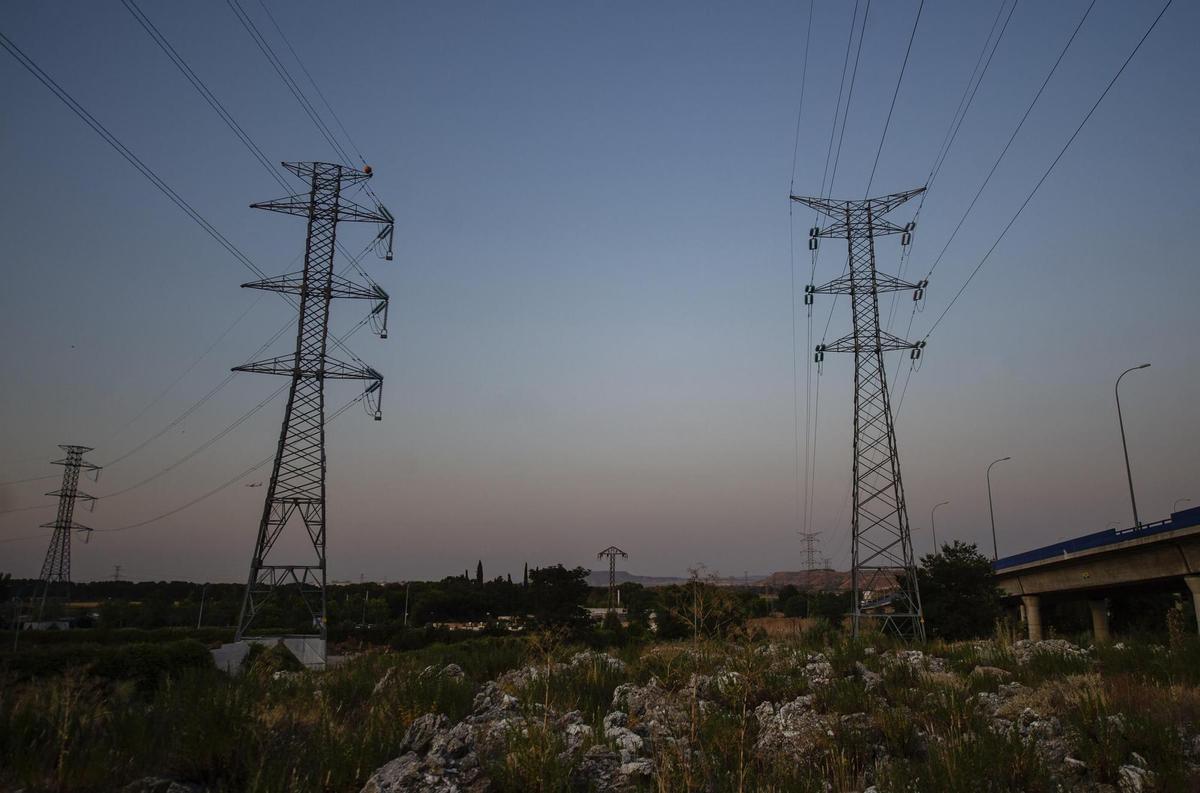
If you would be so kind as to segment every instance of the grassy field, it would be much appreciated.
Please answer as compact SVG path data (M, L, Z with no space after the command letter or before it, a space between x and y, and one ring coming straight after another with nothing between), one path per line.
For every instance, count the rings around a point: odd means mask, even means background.
M571 769L547 714L578 711L592 730L585 744L605 744L605 717L614 709L613 694L623 683L655 696L657 738L645 750L657 773L641 787L662 791L861 791L873 783L880 792L1104 790L1141 762L1146 790L1196 790L1200 721L1200 641L1178 636L1169 646L1130 644L1071 651L1018 648L1003 640L924 646L924 655L906 655L890 643L787 639L734 643L661 643L627 647L617 653L625 664L558 665L580 649L555 641L493 638L403 652L367 652L326 673L295 672L272 652L260 656L246 673L232 678L198 663L181 647L177 658L120 673L113 662L74 664L39 675L8 668L0 696L0 789L108 791L150 774L197 783L213 791L359 791L375 769L396 756L409 724L424 713L443 713L453 722L469 714L480 685L527 665L546 671L505 684L528 717L528 728L509 735L502 751L484 758L495 791L568 790ZM799 746L793 731L779 738L771 725L796 701L804 702L804 718L817 725ZM463 669L463 679L422 672L454 663ZM647 717L628 705L631 728Z

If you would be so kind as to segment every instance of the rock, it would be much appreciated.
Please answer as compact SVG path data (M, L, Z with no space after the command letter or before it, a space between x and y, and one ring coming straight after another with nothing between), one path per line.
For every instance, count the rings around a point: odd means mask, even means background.
M744 676L735 671L726 671L722 670L716 677L716 687L718 692L723 696L728 697L733 696L745 689L746 683Z
M565 754L570 755L576 754L593 736L593 728L589 725L576 723L568 725L564 733L566 740Z
M601 745L597 745L587 749L571 773L571 785L574 790L598 793L633 793L645 780L653 778L656 768L653 761L645 758L627 761L621 761L616 753Z
M626 727L613 727L605 730L605 738L614 744L620 755L621 763L628 763L642 754L645 744L643 738L636 733Z
M1154 775L1145 769L1134 765L1122 765L1118 772L1118 789L1123 793L1142 793L1152 788Z
M1143 769L1147 769L1148 765L1147 761L1143 756L1136 752L1131 752L1130 757L1131 764Z
M765 754L783 754L793 757L805 757L820 744L834 735L826 718L812 710L812 696L805 695L777 707L771 702L760 703L754 713L760 727L755 750Z
M474 698L472 706L474 715L491 718L501 718L505 715L519 711L520 704L517 698L505 692L492 680L483 685Z
M417 754L410 752L389 762L378 769L368 780L360 793L396 793L400 791L433 790L449 790L451 788L419 787L425 780L425 776L421 769L420 759Z
M204 793L207 789L198 785L181 782L165 778L149 776L132 782L121 789L121 793Z
M1031 708L1027 707L1022 711L1017 720L1018 731L1021 736L1042 739L1051 738L1061 734L1061 724L1058 718L1053 716L1045 718Z
M605 792L619 790L615 783L619 773L620 761L618 755L607 747L597 745L588 749L571 772L571 782L574 789L582 791L592 790Z
M626 727L628 724L628 717L623 711L611 711L603 718L603 728L605 732L614 727Z
M659 738L671 738L686 733L690 720L694 694L686 690L677 694L666 690L656 678L651 678L647 684L641 686L631 683L621 684L614 690L611 707L628 714L629 721L638 734L653 741ZM704 702L700 702L698 707L703 711Z
M438 672L438 677L458 681L464 680L465 674L461 667L453 663L449 663Z
M622 673L626 671L626 664L616 657L603 653L591 650L579 652L572 656L569 663L570 667L577 667L590 664L595 664L606 668L612 671Z
M1012 647L1013 655L1019 664L1028 664L1036 654L1052 654L1066 657L1079 658L1085 658L1089 657L1089 652L1065 640L1059 639L1049 639L1041 641L1021 640L1014 643Z
M973 668L969 676L975 679L994 679L1004 681L1012 679L1012 673L1002 668L991 666L984 666L980 665Z
M904 666L921 673L941 673L945 671L945 663L941 658L927 654L920 650L898 650L893 653L885 653L880 656L886 667L891 668L899 666Z
M427 751L435 735L447 729L449 725L449 719L443 714L430 713L419 717L410 725L403 739L401 747L402 751L409 751L423 754Z
M1088 768L1086 763L1068 755L1063 760L1063 766L1070 772L1076 775L1082 775L1087 772Z
M811 686L827 685L831 680L834 674L832 666L824 654L815 652L807 657L804 669L804 674Z
M656 768L653 760L649 759L640 759L620 765L619 774L625 778L626 783L634 782L634 778L651 778L655 775Z
M864 664L856 661L854 667L855 675L863 680L866 690L870 691L882 684L883 680L882 675L869 670Z

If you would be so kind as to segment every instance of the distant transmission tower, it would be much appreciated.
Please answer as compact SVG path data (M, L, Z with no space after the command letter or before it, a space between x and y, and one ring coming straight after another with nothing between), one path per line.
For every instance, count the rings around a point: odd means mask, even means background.
M811 571L817 568L817 539L822 532L797 532L804 542L805 550L805 570Z
M792 195L791 199L829 217L834 222L823 228L811 228L809 248L815 251L819 238L846 238L848 249L846 274L821 286L807 285L805 303L811 305L813 294L850 295L853 332L835 341L816 346L815 359L820 364L826 352L851 352L855 361L854 394L852 547L853 633L858 636L863 618L880 618L884 630L920 640L926 638L884 362L884 352L907 349L914 360L919 357L925 342L907 342L880 329L878 294L912 289L915 299L920 299L925 285L878 273L875 266L875 238L900 233L902 246L910 243L913 224L901 227L883 217L925 189L921 188L878 198L841 201Z
M47 598L56 584L63 584L64 598L68 592L71 578L71 532L89 532L93 530L74 521L75 502L81 499L95 503L95 497L78 491L78 482L81 470L100 471L100 466L84 461L82 456L93 449L84 446L59 444L66 453L66 457L52 463L64 466L61 488L46 494L59 496L58 510L55 521L41 525L54 530L40 574L38 605L38 621L42 619Z
M608 609L610 612L616 608L616 570L615 566L617 557L628 558L628 554L615 546L610 546L597 554L597 559L607 556L609 561Z
M256 208L305 217L308 223L303 271L249 283L245 287L298 295L299 305L295 353L235 367L234 371L256 372L291 377L289 396L254 550L235 640L244 638L262 608L282 588L294 585L310 614L313 633L302 634L307 653L316 650L321 666L326 658L326 537L325 484L326 478L324 385L325 379L356 379L372 381L365 391L368 399L374 394L374 418L379 421L383 375L362 363L345 363L327 354L329 313L332 297L386 301L388 296L376 287L363 287L333 273L337 223L349 221L385 224L384 233L390 232L391 216L380 206L376 212L343 198L343 188L370 178L370 168L358 171L334 163L300 162L282 164L309 184L309 193L252 205ZM307 562L289 556L279 561L271 551L289 524L302 524L313 552ZM314 649L308 640L319 638L319 646Z

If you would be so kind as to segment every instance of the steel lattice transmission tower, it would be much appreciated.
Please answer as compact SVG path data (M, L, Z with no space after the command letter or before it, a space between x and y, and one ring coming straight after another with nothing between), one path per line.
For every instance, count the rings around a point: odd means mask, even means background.
M622 558L628 558L628 554L615 546L610 546L597 554L597 560L607 556L609 561L608 607L609 611L615 610L616 606L617 587L616 586L616 559L618 556Z
M310 184L308 193L250 206L307 218L307 232L303 271L244 284L244 287L297 295L299 304L295 353L238 366L233 370L291 377L289 395L251 563L235 640L244 638L262 608L282 587L294 586L311 614L313 633L303 634L303 639L320 638L319 659L324 663L326 630L326 472L324 384L326 379L354 379L371 381L365 393L380 398L383 378L380 373L356 359L354 364L338 360L327 353L330 305L333 298L355 298L387 302L387 296L376 286L360 286L333 272L338 222L369 222L385 224L385 233L390 233L391 217L382 206L372 211L343 197L344 188L370 178L370 170L358 171L341 165L318 162L283 163L284 167ZM303 561L275 550L275 545L289 525L301 524L314 553ZM375 419L381 418L376 401Z
M813 532L802 532L796 532L804 542L804 548L806 570L811 571L817 568L817 539L822 532L817 531Z
M925 342L908 342L880 328L879 293L913 290L915 300L922 296L925 282L911 283L877 272L875 264L875 238L900 233L903 246L910 242L913 224L900 226L884 218L889 213L925 189L921 188L876 198L847 201L795 196L790 199L814 209L833 221L828 226L811 228L809 248L815 250L819 238L845 238L849 257L844 275L820 286L807 285L805 302L810 305L814 294L850 295L853 328L849 335L816 347L815 359L820 364L826 352L853 352L855 364L854 382L852 551L853 633L858 636L863 618L882 619L882 629L923 641L925 633L883 353L908 349L912 358L918 358Z
M64 466L62 482L59 489L45 494L59 497L57 515L53 522L42 524L42 527L54 529L40 575L38 606L38 620L42 618L47 598L56 584L64 584L64 595L71 582L71 532L89 532L93 530L74 521L75 504L80 499L94 503L96 498L77 489L81 470L100 471L100 466L84 461L82 456L93 449L85 446L59 444L66 453L66 457L52 463Z

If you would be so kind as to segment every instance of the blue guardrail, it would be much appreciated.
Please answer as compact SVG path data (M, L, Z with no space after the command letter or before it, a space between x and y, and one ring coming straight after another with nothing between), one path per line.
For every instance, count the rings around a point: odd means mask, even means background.
M1167 519L1137 527L1122 529L1111 529L1086 535L999 559L993 563L993 569L997 571L1037 561L1074 553L1138 538L1194 526L1200 523L1200 506L1174 513Z

